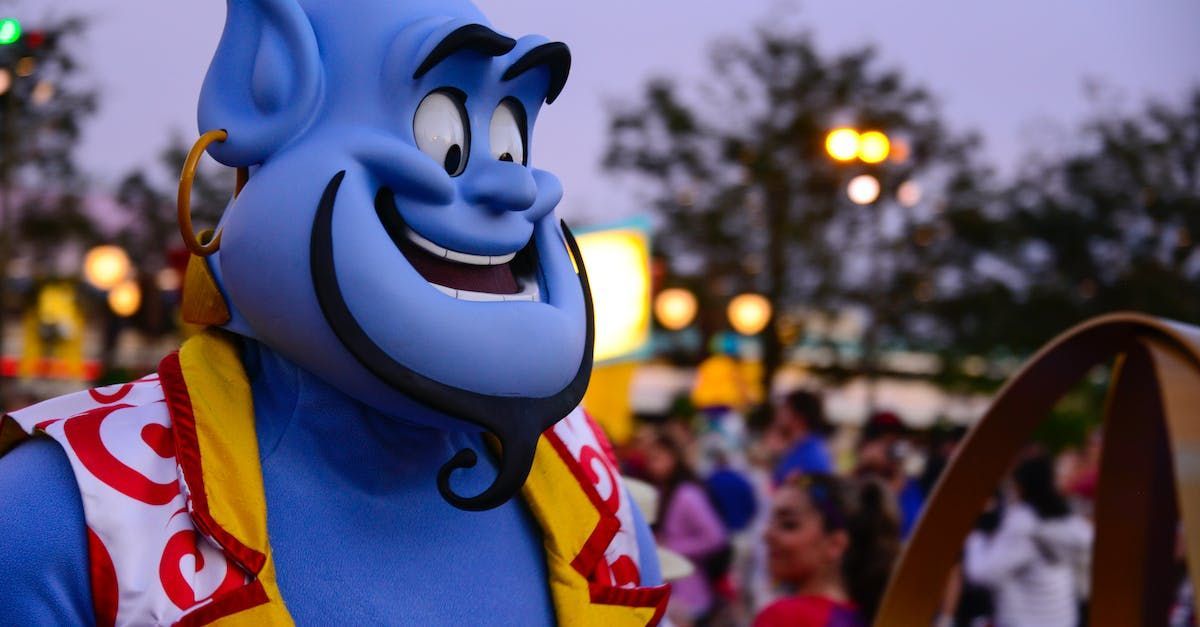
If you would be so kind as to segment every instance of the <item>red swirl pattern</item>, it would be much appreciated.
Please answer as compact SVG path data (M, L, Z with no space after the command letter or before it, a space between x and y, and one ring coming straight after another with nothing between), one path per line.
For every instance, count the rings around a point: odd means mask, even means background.
M128 383L123 385L114 393L110 394L106 394L96 389L89 390L89 394L96 402L106 405L118 403L123 400L134 390L134 383Z
M180 609L187 610L195 607L200 603L234 590L240 587L246 582L238 567L231 560L225 559L225 574L221 582L213 592L203 598L197 599L197 594L191 582L197 574L205 568L205 558L200 549L199 543L204 541L196 531L190 529L178 532L168 540L159 565L159 576L163 587L170 601ZM193 557L195 572L184 574L181 565L182 558L189 555Z
M603 500L604 505L610 513L615 515L618 511L620 506L620 492L616 474L607 462L606 458L599 453L595 448L585 444L580 451L579 458L579 463L587 479L597 488L596 492ZM603 494L599 488L608 485L608 495ZM606 476L602 478L596 468L601 469Z
M119 593L118 581L114 564L111 556L107 548L93 530L89 527L87 531L88 535L88 547L90 562L90 571L92 582L93 604L98 627L109 627L115 625L118 613Z
M117 411L131 407L127 405L108 405L87 411L64 422L64 433L70 446L86 469L98 480L129 497L150 505L166 505L180 493L179 481L155 482L117 459L102 441L100 432L104 421ZM160 454L168 449L161 441L161 433L150 430L150 439L146 439L147 431L143 430L142 437L161 457L174 457Z

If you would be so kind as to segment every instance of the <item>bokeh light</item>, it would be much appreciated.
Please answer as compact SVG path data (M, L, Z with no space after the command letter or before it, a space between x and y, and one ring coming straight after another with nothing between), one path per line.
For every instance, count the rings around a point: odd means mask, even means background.
M16 74L21 77L27 77L32 75L36 68L36 60L29 55L18 60L15 67L16 69Z
M13 18L0 19L0 45L7 45L15 43L20 39L22 32L22 28L20 22Z
M136 281L127 280L114 287L108 294L108 303L113 312L121 317L129 317L135 314L140 308L142 300L142 292Z
M596 333L594 355L596 362L625 358L642 350L649 340L650 310L649 244L646 231L628 228L597 231L581 234L577 238L588 273L593 295Z
M34 104L39 106L47 104L54 96L56 92L54 84L46 79L37 83L31 94L31 99Z
M860 147L860 136L856 130L849 128L840 128L834 130L827 135L826 142L826 150L830 157L838 161L846 162L855 159L858 155Z
M770 303L763 295L748 293L735 297L728 306L727 314L732 327L740 334L748 336L757 335L766 327L770 320L772 313L772 307Z
M110 245L102 245L91 249L85 256L83 269L86 281L99 290L111 290L124 280L129 273L131 265L130 260L126 252L121 247Z
M159 289L165 292L172 292L180 290L182 287L183 278L178 270L172 267L167 267L158 272L156 276L156 283Z
M910 180L901 184L897 191L897 200L904 208L911 208L917 205L922 199L923 191L919 183Z
M698 307L697 299L690 291L680 288L669 288L659 293L655 300L654 307L655 316L663 327L672 331L682 330L691 324L697 315Z
M858 156L864 162L870 164L876 164L885 161L890 153L891 147L891 143L888 137L884 133L877 131L870 131L862 134L859 138L859 143Z
M873 176L867 174L863 174L852 179L847 186L847 194L851 201L859 205L867 205L876 201L880 197L881 187L879 181Z

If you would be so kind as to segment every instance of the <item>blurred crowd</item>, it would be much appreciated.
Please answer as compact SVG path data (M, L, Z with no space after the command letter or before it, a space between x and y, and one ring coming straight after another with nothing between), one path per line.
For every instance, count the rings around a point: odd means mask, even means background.
M835 428L826 418L821 395L800 389L765 407L741 413L728 407L695 408L682 401L666 416L645 416L633 441L619 452L626 473L653 485L659 492L658 516L652 525L660 545L688 559L695 570L675 583L668 617L677 625L823 626L868 625L874 617L892 569L931 492L967 432L963 427L940 426L920 431L907 428L895 413L877 410L863 426ZM1099 469L1100 433L1096 431L1083 446L1052 453L1034 444L1025 451L976 523L944 591L937 625L1073 627L1087 623L1093 528L1091 519ZM1172 615L1173 624L1194 625L1190 600L1183 593Z

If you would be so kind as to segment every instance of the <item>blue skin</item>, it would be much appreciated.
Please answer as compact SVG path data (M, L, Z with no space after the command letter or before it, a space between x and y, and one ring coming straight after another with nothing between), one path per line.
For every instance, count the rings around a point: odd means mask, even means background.
M563 192L555 176L526 165L498 161L489 148L489 123L499 102L512 97L523 105L531 133L551 78L548 69L535 69L508 82L500 78L506 68L546 39L526 36L502 58L460 51L416 81L413 70L444 36L462 25L488 23L466 0L355 0L281 0L229 0L229 20L200 100L200 129L227 128L231 138L210 151L226 165L251 167L251 181L225 214L221 252L209 260L234 317L226 328L247 338L243 355L252 384L273 548L285 601L300 624L347 623L436 624L553 623L540 531L519 498L486 512L465 512L448 505L436 489L435 473L456 450L466 447L479 453L480 465L450 478L455 493L481 492L498 470L481 443L480 429L426 407L375 377L346 350L321 313L309 272L310 231L321 194L333 174L346 171L332 222L337 278L349 308L372 340L397 362L440 383L483 394L527 398L553 395L570 380L584 357L584 299L552 212ZM0 459L0 571L5 574L0 596L5 622L32 624L93 624L82 506L64 454L53 443L32 440ZM431 288L389 240L374 213L374 195L386 185L406 223L426 238L456 251L489 256L515 252L535 237L542 303L478 303L455 300ZM464 92L472 137L466 171L454 178L416 146L412 121L418 105L431 91L446 86ZM635 510L644 586L662 582L649 529Z

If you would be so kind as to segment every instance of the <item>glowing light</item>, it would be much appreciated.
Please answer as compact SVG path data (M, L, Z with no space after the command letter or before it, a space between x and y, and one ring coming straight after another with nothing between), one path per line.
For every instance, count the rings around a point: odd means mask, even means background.
M18 60L15 67L17 75L21 77L27 77L33 74L36 68L36 60L29 55Z
M31 94L31 100L36 105L43 105L47 103L54 97L56 90L53 83L47 80L44 80L37 83Z
M729 320L735 331L743 335L750 336L757 335L766 327L770 320L772 313L772 307L769 301L761 295L748 293L737 296L730 303L727 310Z
M88 252L84 261L84 276L88 283L100 290L111 290L124 280L129 273L131 265L128 255L122 248L110 245L96 246Z
M904 163L911 157L911 144L905 139L901 138L897 138L892 141L890 160L895 163Z
M165 292L172 292L180 290L182 286L182 277L179 271L171 267L167 267L160 271L156 276L156 283L159 289Z
M827 135L825 146L830 157L838 161L846 162L855 159L859 153L861 140L857 131L850 128L840 128L834 130Z
M680 288L671 288L662 291L656 298L654 304L654 313L660 324L668 330L677 331L685 328L692 323L696 316L698 309L697 299L691 292Z
M20 22L13 18L0 19L0 45L9 45L17 42L21 38L22 28Z
M911 208L915 206L920 202L923 193L919 184L914 181L906 181L897 189L897 199L902 206L906 208Z
M858 157L864 162L870 164L875 164L880 163L887 159L891 149L891 143L888 137L884 133L877 131L871 131L861 134L859 141Z
M595 231L579 235L577 239L588 271L594 301L596 333L594 359L598 362L632 357L643 349L649 341L650 321L650 274L649 243L646 230L638 227Z
M5 68L0 68L0 95L7 93L11 87L13 78L11 72Z
M140 308L142 300L142 294L139 286L134 280L126 280L115 287L108 293L108 303L113 312L121 317L129 317L135 314Z
M878 179L870 175L864 174L853 178L849 183L847 189L847 194L851 201L859 205L867 205L876 201L880 197L881 188Z

